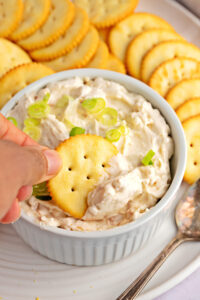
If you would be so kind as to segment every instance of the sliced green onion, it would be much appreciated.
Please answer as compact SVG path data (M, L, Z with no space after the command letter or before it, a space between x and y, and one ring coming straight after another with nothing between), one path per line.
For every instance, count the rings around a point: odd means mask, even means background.
M41 131L39 127L35 126L25 126L23 130L26 134L30 136L33 140L38 141L40 139L41 135Z
M85 99L82 103L82 105L88 112L93 113L98 113L103 109L104 109L106 104L104 99L102 98L93 98L89 99Z
M129 133L129 129L126 125L122 125L118 127L118 129L121 133L123 135L127 135Z
M64 95L60 98L59 98L56 104L56 107L61 108L63 108L67 106L69 102L69 96L65 95Z
M120 139L121 135L121 132L117 129L110 129L112 130L108 130L106 133L106 139L110 141L111 142L116 142Z
M97 116L99 117L97 117L102 124L108 126L112 126L116 124L117 123L118 111L113 108L107 107L105 108L104 108L102 112Z
M28 118L24 120L24 123L25 127L37 126L41 123L40 122L38 119Z
M35 103L30 105L27 110L30 117L32 118L41 119L47 117L47 116L50 112L50 107L46 102L42 101L39 101Z
M71 123L68 119L64 118L63 122L67 127L71 128L75 127L75 125Z
M18 127L18 123L16 119L13 117L7 117L7 121L8 120L13 123L16 127Z
M73 136L83 134L85 133L85 129L80 127L73 127L71 131L70 132L70 136Z
M42 182L42 183L34 185L33 186L33 190L32 195L35 196L49 196L49 193L47 187L46 182Z
M43 100L46 104L47 103L50 97L50 93L48 93L43 97L42 102Z
M155 154L155 152L151 149L142 160L143 165L147 166L148 165L153 165L153 163L152 159Z

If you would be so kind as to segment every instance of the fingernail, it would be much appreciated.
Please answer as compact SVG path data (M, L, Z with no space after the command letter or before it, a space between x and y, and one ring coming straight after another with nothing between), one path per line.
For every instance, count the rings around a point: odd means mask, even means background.
M47 160L48 164L48 174L46 175L56 175L60 169L62 164L61 159L57 152L53 150L46 150L45 149L44 154Z

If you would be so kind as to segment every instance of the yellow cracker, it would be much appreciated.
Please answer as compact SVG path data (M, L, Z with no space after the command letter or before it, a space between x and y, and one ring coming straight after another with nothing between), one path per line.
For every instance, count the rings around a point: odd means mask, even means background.
M26 64L18 66L12 69L8 72L2 77L0 79L0 109L5 105L7 101L19 91L31 83L43 77L55 73L51 69L41 64L37 63L28 63L30 64Z
M182 122L189 118L194 116L198 114L200 114L200 97L198 98L196 98L190 99L185 102L177 108L176 113L180 120Z
M166 99L168 102L172 107L172 108L177 109L179 105L183 104L185 101L190 99L191 98L200 97L200 76L199 78L187 79L183 80L179 83L175 85L172 89L170 89L166 96Z
M18 44L28 51L33 50L41 48L46 46L52 43L60 37L66 30L70 25L73 20L74 16L75 9L74 6L70 0L51 0L52 3L51 10L50 14L47 20L42 27L41 27L33 34L27 38L22 40L18 41Z
M197 61L193 59L185 58L174 58L172 59L167 61L163 63L155 70L150 78L149 83L150 86L155 90L162 96L164 97L167 93L172 87L183 79L191 78L200 77L200 63Z
M200 129L199 131L200 125L200 115L199 115L192 117L183 122L183 128L185 133L187 145L187 159L186 168L184 176L184 180L188 182L189 184L193 184L199 177L200 179Z
M156 28L162 28L169 29L173 30L172 26L169 24L163 19L155 15L148 13L134 13L119 23L110 31L109 38L109 46L113 54L118 57L121 61L125 62L125 56L127 48L129 44L133 39L136 35L144 31L145 30Z
M20 24L19 25L15 30L9 37L11 39L15 41L26 38L27 37L34 33L37 29L41 27L47 19L50 11L51 4L50 0L27 0L25 1L24 2L24 8L23 17Z
M85 9L87 12L92 23L98 28L102 28L109 27L115 24L119 21L126 17L128 15L133 12L133 11L136 7L138 3L138 0L94 0L74 0L75 4Z
M108 37L110 32L110 28L101 28L103 29L98 29L98 32L101 40L106 43L108 42Z
M141 65L141 70L140 77L143 81L148 82L150 77L153 72L160 64L169 59L176 57L182 57L193 58L199 61L200 61L200 49L195 46L194 45L184 41L166 41L160 43L154 47L149 51L147 53L143 58Z
M117 72L124 74L126 73L126 70L124 64L116 57L112 54L109 54L109 57L106 64L105 69Z
M63 161L63 166L58 175L49 181L48 188L54 202L61 208L75 218L82 218L87 208L87 197L89 192L94 189L101 175L103 175L108 165L109 161L118 151L114 145L102 137L93 135L77 135L66 140L58 146L57 150Z
M94 54L96 52L99 40L99 36L97 30L92 26L90 26L89 30L86 35L83 39L80 44L79 44L68 53L65 55L53 60L46 62L43 63L56 71L60 71L75 68L80 68L86 65L90 60Z
M31 62L31 60L27 53L18 46L11 42L5 39L1 38L0 39L0 78L4 74L9 70L18 65L26 63Z
M9 0L11 1L5 0L1 0L0 7L0 37L8 37L15 29L18 25L22 19L23 11L23 4L22 0Z
M51 60L66 54L66 53L70 51L80 43L80 42L86 34L88 30L89 26L89 19L85 11L80 8L76 8L75 13L75 17L71 25L70 26L62 36L49 46L30 52L31 57L35 60L38 61L46 61Z
M100 39L98 47L96 52L90 61L86 66L88 68L104 68L108 59L109 53L107 45L102 41Z
M157 44L165 40L182 40L183 38L175 32L171 30L163 29L158 28L160 29L154 29L146 30L143 32L137 35L129 45L126 54L126 64L128 69L129 75L130 73L133 77L140 78L140 73L141 63L144 56L149 50Z

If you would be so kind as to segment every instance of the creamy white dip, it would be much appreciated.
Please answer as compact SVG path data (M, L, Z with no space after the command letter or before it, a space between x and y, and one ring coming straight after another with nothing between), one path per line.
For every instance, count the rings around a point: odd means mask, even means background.
M130 222L136 219L156 204L159 199L164 195L169 186L171 178L169 161L173 153L173 143L168 125L158 110L153 108L151 104L140 95L131 93L120 84L100 78L91 79L75 77L67 80L49 84L40 90L24 96L8 115L16 118L20 128L23 129L24 121L28 116L27 111L28 106L36 101L41 100L46 94L51 93L48 103L51 107L51 111L46 118L42 120L40 125L41 133L40 144L54 148L62 141L68 138L71 129L63 119L67 120L76 126L84 128L86 133L95 134L105 137L107 130L117 128L122 125L126 127L127 132L114 144L120 152L110 160L110 167L94 189L88 194L88 208L83 218L79 220L68 215L50 201L42 201L33 197L21 204L23 210L41 224L63 228L69 230L87 231L104 230ZM100 97L105 100L107 106L118 110L118 122L113 126L105 126L95 118L94 114L87 113L82 107L81 103L84 99ZM142 160L151 148L155 153L152 165L143 166ZM55 103L64 95L70 96L70 100L64 109L57 108Z

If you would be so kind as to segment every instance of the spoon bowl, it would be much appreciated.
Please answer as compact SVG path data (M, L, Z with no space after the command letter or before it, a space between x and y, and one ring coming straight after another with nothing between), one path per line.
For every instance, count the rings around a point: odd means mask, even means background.
M200 179L199 179L191 186L190 186L185 195L179 202L176 208L175 214L175 218L177 227L177 234L151 263L138 277L116 300L131 300L135 298L143 289L149 281L161 266L169 255L183 242L188 241L200 241Z
M198 179L188 190L185 198L181 199L176 208L176 213L175 217L177 226L180 232L181 232L189 237L200 237L200 179Z

